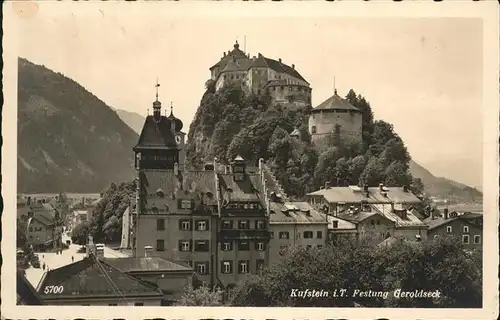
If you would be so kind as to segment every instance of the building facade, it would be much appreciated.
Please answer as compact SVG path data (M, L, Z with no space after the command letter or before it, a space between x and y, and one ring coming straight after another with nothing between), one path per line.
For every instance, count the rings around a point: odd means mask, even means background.
M280 263L282 252L289 247L322 248L327 242L328 232L328 222L325 216L323 216L316 210L306 202L289 202L287 201L282 204L278 203L273 203L270 215L270 233L271 237L269 254L270 258L270 264Z
M251 57L240 49L239 44L236 42L232 51L224 52L219 62L218 62L210 68L211 74L211 78L215 83L216 91L227 85L236 85L240 86L247 92L258 94L268 93L274 102L279 103L296 103L300 105L311 105L311 94L312 90L309 84L300 74L295 68L294 63L290 66L284 63L281 58L276 60L265 57L260 53L256 56Z
M211 286L216 285L227 287L235 284L249 274L256 274L268 265L269 219L266 183L262 169L255 171L248 170L245 160L239 156L222 170L216 160L205 165L203 170L197 171L184 169L184 135L179 132L183 123L172 115L168 118L161 115L161 102L154 101L155 113L147 118L138 143L134 148L136 155L137 187L135 204L130 211L131 238L134 257L152 256L186 263L194 269L195 279Z
M452 236L458 238L462 243L465 249L471 250L473 249L482 250L483 236L482 214L475 214L469 213L461 214L454 212L449 213L445 211L444 217L438 217L432 216L424 220L424 223L429 226L428 235L428 239L432 240L436 240L443 237Z
M417 218L414 212L414 206L422 201L412 193L406 186L400 187L387 187L382 184L377 187L365 187L361 188L357 186L341 187L330 187L328 182L323 189L307 194L308 201L324 213L355 224L358 235L369 232L384 239L390 237L399 237L411 240L427 240L427 226Z
M334 95L327 99L312 110L309 119L309 132L311 135L313 143L320 149L324 148L335 143L362 143L362 114L360 110L350 104L347 100L340 97L335 89Z

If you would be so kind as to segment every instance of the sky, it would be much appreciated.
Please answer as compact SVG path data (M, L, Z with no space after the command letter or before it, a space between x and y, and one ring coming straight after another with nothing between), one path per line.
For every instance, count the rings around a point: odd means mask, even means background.
M442 176L477 187L482 183L482 27L479 18L431 18L307 17L266 16L259 17L190 15L168 15L151 6L135 11L102 10L62 11L40 6L37 14L19 23L19 55L72 78L113 108L131 111L145 116L155 98L155 85L157 76L160 84L159 97L165 107L173 103L174 113L188 128L199 105L206 81L210 76L209 67L219 61L224 51L232 50L235 41L252 56L259 53L294 66L311 85L313 108L333 94L334 81L340 95L345 95L351 88L370 101L375 118L390 122L406 144L412 158L438 176Z

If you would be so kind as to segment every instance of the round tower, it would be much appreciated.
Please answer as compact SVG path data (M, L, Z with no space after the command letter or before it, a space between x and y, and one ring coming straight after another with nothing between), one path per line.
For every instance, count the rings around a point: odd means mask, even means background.
M362 114L360 110L353 106L346 100L340 97L335 89L334 95L329 98L312 110L309 119L309 131L311 135L313 143L319 147L324 147L337 141L344 143L361 143L362 139Z

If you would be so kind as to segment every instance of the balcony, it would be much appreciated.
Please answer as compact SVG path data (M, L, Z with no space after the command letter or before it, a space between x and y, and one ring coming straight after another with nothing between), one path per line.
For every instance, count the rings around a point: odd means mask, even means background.
M230 240L266 240L270 239L269 231L265 230L221 230L219 233L219 241Z

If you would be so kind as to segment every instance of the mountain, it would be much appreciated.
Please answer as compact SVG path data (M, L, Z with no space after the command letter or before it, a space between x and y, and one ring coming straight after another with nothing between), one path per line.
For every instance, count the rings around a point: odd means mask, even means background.
M116 112L90 92L68 77L19 57L18 67L18 193L46 192L99 192L109 186L111 182L121 182L133 179L134 173L132 148L138 139L138 135L120 119Z
M410 170L413 177L422 179L425 188L425 192L431 196L457 198L457 200L465 202L473 202L482 198L482 192L476 189L455 181L441 177L434 176L431 172L412 160L410 163Z
M132 129L137 133L140 134L143 127L146 118L136 113L118 109L113 109L118 115L122 120L124 122Z

